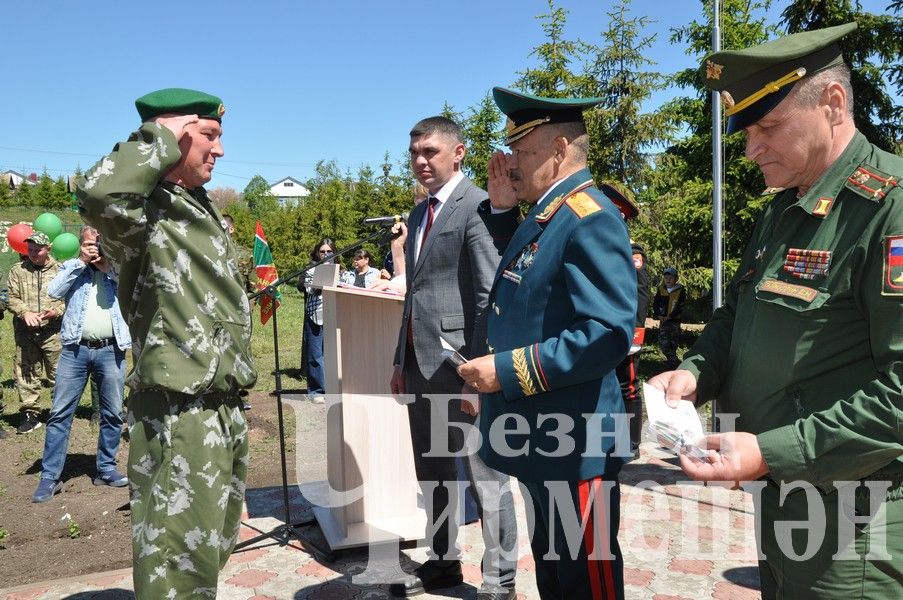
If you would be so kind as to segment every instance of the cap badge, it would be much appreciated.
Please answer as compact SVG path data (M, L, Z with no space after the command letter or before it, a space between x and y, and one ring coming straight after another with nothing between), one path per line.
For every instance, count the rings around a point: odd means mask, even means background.
M225 111L225 108L223 104L220 104L217 110L217 114L220 118L224 115Z
M720 95L721 95L722 102L726 108L730 109L736 104L732 96L729 91L723 90Z
M706 64L706 75L707 79L719 80L724 66L713 62L707 59Z

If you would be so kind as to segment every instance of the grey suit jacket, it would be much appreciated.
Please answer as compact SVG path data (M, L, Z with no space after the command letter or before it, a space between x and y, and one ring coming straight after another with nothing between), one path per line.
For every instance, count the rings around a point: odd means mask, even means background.
M413 341L418 365L425 379L439 383L460 380L450 365L443 365L444 360L441 355L440 335L453 345L467 359L487 354L486 315L489 293L500 255L477 208L489 195L465 177L455 188L436 218L415 262L414 258L419 229L429 203L423 202L411 211L409 223L417 225L410 232L405 249L407 292L394 363L404 370L407 350L407 330L409 320L413 319Z

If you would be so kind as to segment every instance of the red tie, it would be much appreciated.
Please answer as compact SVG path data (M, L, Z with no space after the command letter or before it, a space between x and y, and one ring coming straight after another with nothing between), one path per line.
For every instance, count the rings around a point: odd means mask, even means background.
M422 250L422 245L433 224L435 216L435 208L438 203L438 199L434 196L430 196L428 200L427 217L423 232L423 237L421 241L421 248Z
M428 199L427 215L426 222L423 229L423 235L421 239L421 252L426 239L426 238L433 224L435 216L435 207L438 203L438 199L434 196L430 195ZM409 315L408 319L407 338L407 342L408 346L413 348L413 329L412 325L413 321L413 315Z

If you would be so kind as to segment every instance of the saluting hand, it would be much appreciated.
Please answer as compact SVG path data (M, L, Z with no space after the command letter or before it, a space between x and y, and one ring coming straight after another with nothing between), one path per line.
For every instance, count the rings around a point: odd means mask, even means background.
M186 126L199 122L199 118L197 114L189 115L181 115L165 114L153 118L151 121L169 129L174 135L179 142L186 133Z
M518 202L508 171L507 160L508 155L500 151L496 151L492 156L487 164L488 178L487 185L491 206L498 210L505 210L517 206Z

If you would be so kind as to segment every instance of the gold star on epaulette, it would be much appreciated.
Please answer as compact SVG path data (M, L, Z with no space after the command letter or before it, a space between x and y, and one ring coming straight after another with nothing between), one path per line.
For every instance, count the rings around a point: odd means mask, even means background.
M851 175L849 179L854 183L862 185L866 183L871 179L869 173L863 170L858 170Z
M706 64L706 75L707 79L712 79L716 80L720 79L721 74L724 66L713 62L707 59Z

